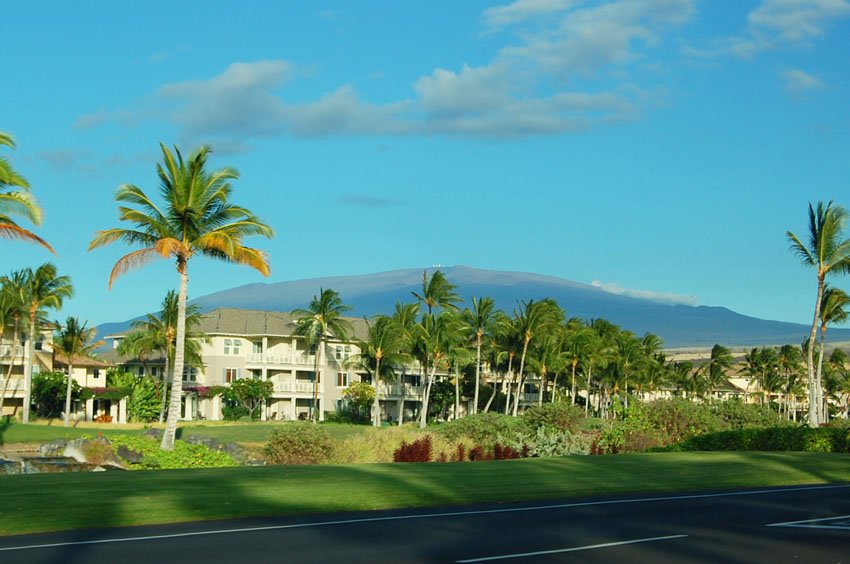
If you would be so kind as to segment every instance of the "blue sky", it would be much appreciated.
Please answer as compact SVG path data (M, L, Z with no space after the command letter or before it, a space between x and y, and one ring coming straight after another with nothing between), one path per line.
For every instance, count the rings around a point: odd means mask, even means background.
M806 204L822 199L850 205L850 3L846 0L560 0L395 2L354 0L333 2L13 2L5 5L1 28L6 41L0 129L16 136L17 151L2 151L29 180L46 214L37 232L54 245L60 256L17 241L0 244L4 272L52 260L74 280L76 295L61 312L97 323L124 320L155 309L177 280L172 263L161 262L127 274L107 292L108 271L128 247L85 250L95 230L118 226L114 190L124 182L155 191L159 141L190 151L202 143L213 146L212 166L234 165L241 173L233 200L253 210L276 229L275 239L253 241L271 255L271 282L444 264L542 273L682 303L725 306L750 316L810 323L815 279L789 252L784 231L806 232ZM198 258L190 264L190 297L264 280L253 271Z

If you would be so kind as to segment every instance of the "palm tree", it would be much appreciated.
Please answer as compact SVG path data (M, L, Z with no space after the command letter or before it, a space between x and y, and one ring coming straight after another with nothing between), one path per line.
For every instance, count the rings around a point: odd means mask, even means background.
M809 204L809 228L808 239L806 244L790 231L785 234L791 243L790 248L800 259L803 265L815 268L817 276L817 293L807 349L807 366L809 393L809 425L814 427L820 424L817 407L821 400L817 393L815 377L814 351L826 276L833 273L847 273L850 269L850 240L843 238L843 231L848 218L848 212L842 207L829 202L826 206L819 201L816 208Z
M42 211L36 200L29 191L30 186L26 179L14 170L10 162L5 157L0 157L0 237L12 239L20 239L38 244L55 254L51 246L41 238L25 228L21 227L11 216L17 216L22 217L35 225L40 225L43 215ZM13 139L8 133L0 132L0 146L16 147Z
M173 450L181 400L186 336L186 309L188 285L188 261L197 254L228 262L249 266L267 277L270 272L266 253L243 245L244 238L253 235L270 238L274 231L247 209L230 203L232 191L231 181L238 178L237 170L227 167L207 173L206 162L211 149L203 146L185 161L176 146L173 153L164 144L160 144L164 162L157 166L162 203L158 204L137 186L126 184L119 187L115 197L119 205L119 220L131 223L133 228L115 228L97 232L89 246L89 250L117 242L143 247L122 257L114 266L109 278L109 287L122 274L158 258L173 259L180 279L173 383L166 427L161 445L164 450Z
M413 358L413 353L415 342L415 329L419 312L420 306L418 302L405 304L397 300L392 318L393 324L397 327L402 339L400 345L402 350L409 358ZM398 425L401 426L404 421L404 414L405 396L407 388L402 381L401 394L398 405ZM423 378L420 372L420 383Z
M176 347L176 336L178 316L178 293L172 290L166 294L158 315L148 314L145 319L134 321L131 325L134 331L126 336L119 347L120 354L141 359L155 351L162 352L165 364L162 375L161 392L161 407L159 420L161 424L166 414L166 401L169 377L173 377L169 369L173 366ZM200 324L202 319L199 306L187 303L185 317L186 336L184 357L185 365L197 367L203 366L200 344L209 340L206 334L196 331L195 328Z
M414 297L421 303L425 304L428 315L432 314L434 308L438 308L452 310L458 309L456 304L462 301L458 294L455 291L456 285L449 283L442 271L436 270L429 279L426 271L423 272L421 293L411 292Z
M427 424L427 418L431 391L438 367L446 361L451 350L459 340L461 322L453 310L441 311L438 315L430 314L425 314L415 328L415 342L414 351L424 365L430 368L425 386L420 413L420 427L424 428Z
M50 263L45 263L35 270L25 269L24 273L25 285L24 305L29 325L24 381L25 393L23 415L23 422L28 424L30 407L32 376L34 356L34 343L39 332L38 325L45 319L46 309L61 309L64 299L73 296L73 289L69 276L58 276L56 267Z
M707 364L707 377L709 389L715 393L727 380L727 371L734 365L734 360L731 351L727 348L719 344L715 344L711 350L709 361Z
M373 384L375 388L375 399L373 409L373 425L379 428L381 424L380 389L382 377L386 379L394 378L396 367L404 365L409 359L409 355L403 352L405 338L399 327L392 318L380 315L376 317L371 323L367 321L367 340L357 340L361 352L350 359L354 364L370 373L373 377Z
M784 386L782 391L784 396L785 404L785 413L787 417L790 410L790 400L792 396L796 404L796 390L799 386L799 378L802 366L802 353L801 349L793 345L787 344L780 347L778 354L778 365L783 375ZM793 414L794 421L796 419L796 409Z
M92 342L96 333L96 328L88 328L86 322L81 323L77 317L69 316L62 327L57 320L56 325L61 328L55 335L53 344L55 349L66 356L68 367L68 372L64 418L64 426L69 428L70 424L71 399L73 376L73 365L76 360L88 357L102 342Z
M484 337L490 337L492 332L496 318L496 314L495 301L489 297L478 298L472 297L472 309L465 309L463 313L463 318L465 322L470 328L475 336L476 358L475 386L473 404L473 415L478 412L479 393L480 385L481 357L481 349Z
M12 331L9 355L9 362L2 390L0 390L0 409L4 405L6 392L11 378L20 345L20 336L22 329L22 322L27 313L25 308L27 283L25 270L18 270L0 278L0 308L3 320L0 335L5 335L6 328L11 326Z
M820 400L817 407L818 411L818 421L827 423L828 413L824 405L822 375L826 332L828 324L838 324L846 322L848 318L848 312L846 308L850 305L850 296L843 290L826 285L824 290L820 312L820 326L818 348L819 349L815 382L816 390L816 395Z
M560 324L563 317L563 312L554 300L547 298L537 302L531 300L519 302L519 309L514 311L514 317L517 329L517 333L521 336L523 345L520 362L519 377L513 409L513 415L517 416L524 374L525 362L529 346L534 336L545 332Z
M321 379L322 361L322 353L329 335L344 341L352 328L350 322L342 317L344 313L351 310L351 306L345 305L337 292L331 289L320 289L319 295L313 297L308 309L297 309L291 313L297 317L296 334L306 337L308 345L316 347L314 375L313 382L313 398L311 408L311 420L317 423L321 415L318 409L318 384Z

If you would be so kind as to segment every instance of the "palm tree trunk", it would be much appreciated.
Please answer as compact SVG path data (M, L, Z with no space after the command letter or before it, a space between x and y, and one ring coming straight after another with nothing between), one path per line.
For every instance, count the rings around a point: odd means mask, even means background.
M318 423L319 419L318 402L318 396L319 382L321 378L320 369L321 371L321 353L324 347L324 337L322 333L320 337L316 352L314 359L313 400L312 398L311 413L311 419L314 423ZM377 387L376 389L376 401L377 399Z
M457 366L455 366L455 392L454 419L456 420L460 418L460 414L459 410L460 406L459 401L459 371Z
M35 312L31 311L30 316L30 332L27 340L25 369L24 380L24 385L25 391L23 410L23 423L29 423L30 417L30 411L33 367L34 345L36 327Z
M585 412L585 417L588 417L589 413L590 402L591 396L591 380L592 368L588 367L586 382L586 389Z
M571 374L572 378L571 383L571 404L574 406L576 403L576 395L577 391L576 386L576 373L577 361L574 360L571 364Z
M375 388L375 397L373 409L373 427L381 427L380 391L380 368L381 358L376 358L376 366L374 382Z
M509 355L508 373L507 374L510 379L506 379L504 383L507 387L505 390L503 387L503 392L505 395L505 415L509 414L511 403L511 384L514 377L512 367L513 355Z
M427 416L431 387L435 376L437 363L435 359L431 372L428 376L425 391L422 402L422 406L420 416L420 428L425 428L427 425Z
M519 404L522 385L524 368L524 364L526 357L529 340L527 338L524 342L523 352L522 353L520 366L518 384L517 382L516 399L513 408L513 416L516 417L518 413L518 404Z
M555 403L556 394L557 388L557 377L558 373L557 370L554 374L552 384L552 390L550 399L550 403Z
M184 365L186 327L186 310L188 279L187 266L185 262L178 262L178 270L180 277L180 282L178 298L178 312L176 332L175 358L170 403L166 421L166 425L161 444L161 450L173 450L176 436L177 421L180 413L182 394L182 377Z
M403 372L400 378L400 384L401 396L399 400L398 413L398 425L399 427L403 425L404 413L404 404L406 396L406 386L404 380L405 373Z
M540 381L538 397L538 406L542 406L543 398L547 384L546 373L540 375Z
M167 404L166 401L168 389L168 383L170 364L170 355L166 349L164 371L162 375L162 389L161 391L162 395L161 408L159 416L159 423L162 423L165 417ZM173 375L171 375L172 379Z
M477 415L478 411L479 391L480 379L481 357L481 339L479 335L476 342L476 365L475 388L473 406L472 413Z
M817 416L819 423L825 423L826 421L824 411L824 399L822 385L822 372L825 344L825 324L821 323L820 336L818 346L818 358L816 370L815 382L816 398L819 398L818 405Z
M69 356L68 374L66 392L65 406L64 421L64 425L66 428L70 426L70 420L71 398L72 391L73 369L73 365Z
M491 408L492 403L498 392L498 385L494 383L493 386L493 390L490 397L487 402L484 408L483 412L485 413L489 412L490 406ZM504 380L505 378L503 374L502 381L503 389L504 387Z
M814 348L815 348L818 323L820 315L820 308L823 297L824 285L824 274L819 273L818 280L817 297L814 312L813 321L811 326L807 348L807 367L809 402L809 416L808 421L810 427L817 427L819 423L817 403L819 401L815 384Z

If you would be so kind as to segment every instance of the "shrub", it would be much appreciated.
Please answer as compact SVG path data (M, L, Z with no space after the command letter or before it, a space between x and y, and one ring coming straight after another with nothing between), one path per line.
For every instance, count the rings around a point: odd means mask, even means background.
M52 372L43 372L33 376L32 383L32 400L34 404L34 412L42 417L48 418L59 417L64 410L68 378L63 372L54 371ZM81 389L76 382L72 380L72 400L80 397Z
M535 432L520 434L504 440L505 448L518 453L525 452L525 456L536 457L546 457L589 454L591 443L587 437L564 430L560 431L540 426Z
M274 464L317 464L327 462L331 455L333 448L331 439L326 430L319 426L311 423L290 423L272 431L268 442L263 451L268 461Z
M502 414L488 412L465 417L445 423L437 428L439 435L449 441L456 441L466 438L475 444L490 448L502 437L512 437L515 433L524 429L523 421L513 417Z
M729 429L756 428L761 428L779 426L794 426L795 424L785 419L775 411L766 406L745 403L738 399L708 403L708 409L723 420Z
M431 462L433 450L432 440L430 434L425 436L411 443L403 442L395 452L393 458L394 462ZM444 452L442 457L445 458Z
M815 452L850 452L850 432L846 429L825 427L817 428L781 426L764 429L739 429L693 437L684 441L676 446L676 450L695 451L792 451Z
M714 413L707 405L695 403L689 400L679 398L670 400L657 400L644 405L642 414L651 428L662 434L654 436L664 444L672 444L692 436L729 429L729 425L723 418Z
M578 427L584 418L584 413L581 408L565 403L548 403L542 405L529 408L523 413L522 418L525 423L531 430L535 431L541 428L557 431L575 431Z
M111 445L117 456L119 447L124 447L142 455L141 461L136 463L127 462L127 467L131 469L169 469L237 466L236 461L226 453L210 449L203 445L195 444L190 444L184 441L175 441L174 450L170 451L161 451L159 441L153 438L141 436L118 435L110 438Z

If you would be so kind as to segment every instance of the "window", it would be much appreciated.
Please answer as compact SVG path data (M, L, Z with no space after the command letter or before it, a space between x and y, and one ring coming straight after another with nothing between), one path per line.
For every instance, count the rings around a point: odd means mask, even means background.
M348 373L339 372L337 375L337 387L347 387L349 382L349 377Z
M263 342L261 341L254 341L253 344L253 353L256 354L262 354L263 352Z
M182 378L183 382L190 381L197 381L197 368L194 367L184 366Z
M231 348L232 344L232 340L230 339L224 339L224 355L229 355L230 353Z
M233 342L233 354L235 355L239 355L240 353L241 341L240 339L234 339Z
M100 371L97 367L92 370L92 374L93 378L98 378L100 375Z
M347 360L348 360L350 356L351 348L350 346L346 345L344 349L344 359Z
M225 382L230 383L238 379L238 368L225 368Z
M339 346L338 345L335 349L336 356L336 360L342 360L343 356L343 347Z
M145 369L143 365L139 365L137 369L138 376L144 376L145 372Z

